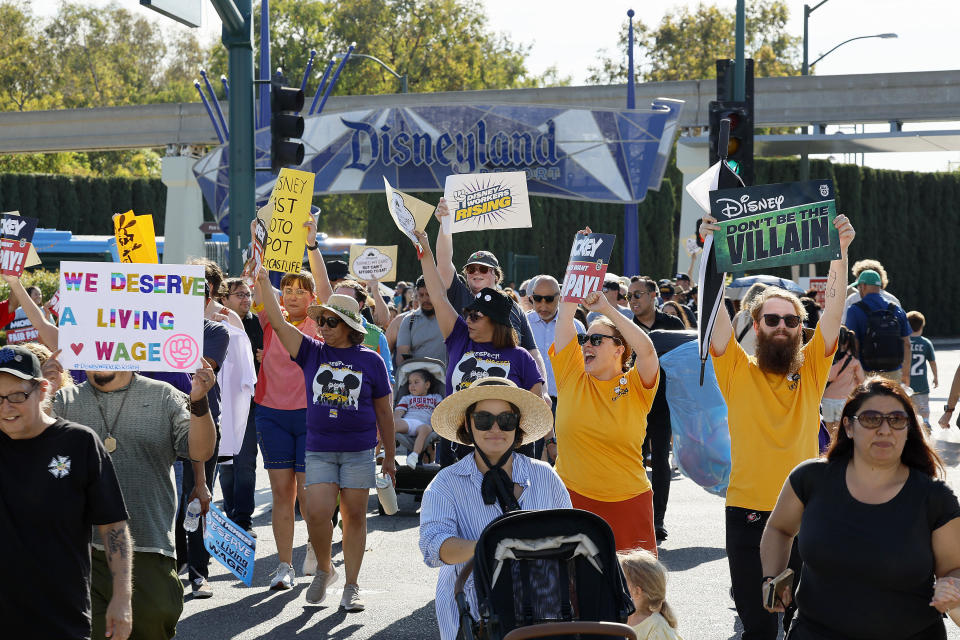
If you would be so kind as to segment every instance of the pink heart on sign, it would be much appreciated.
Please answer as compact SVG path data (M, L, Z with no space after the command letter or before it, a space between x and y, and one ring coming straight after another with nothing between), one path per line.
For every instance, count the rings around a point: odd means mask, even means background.
M79 355L83 348L83 343L71 343L71 348L75 354L75 355Z

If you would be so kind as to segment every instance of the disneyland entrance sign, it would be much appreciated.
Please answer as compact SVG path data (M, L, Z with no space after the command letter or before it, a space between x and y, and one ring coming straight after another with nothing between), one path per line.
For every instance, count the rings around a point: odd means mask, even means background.
M361 110L324 114L305 118L305 162L297 168L316 174L314 189L316 194L382 192L384 177L400 191L443 191L445 178L452 174L525 171L529 194L599 202L626 203L643 201L648 189L658 189L664 173L683 101L657 98L647 109L622 110L554 107L542 105L434 105ZM228 155L224 144L197 162L194 170L206 200L219 219L227 215ZM256 132L258 167L268 162L270 133L267 127ZM267 199L276 177L258 171L257 199Z

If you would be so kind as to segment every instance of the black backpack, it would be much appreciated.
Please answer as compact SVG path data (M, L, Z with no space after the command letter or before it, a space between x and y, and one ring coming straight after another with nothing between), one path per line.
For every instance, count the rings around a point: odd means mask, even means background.
M867 371L888 371L895 370L901 367L903 362L903 338L901 334L901 327L895 312L898 307L891 302L884 308L875 310L870 308L866 303L860 301L855 304L865 314L867 322L865 331L860 344L860 357L863 368Z

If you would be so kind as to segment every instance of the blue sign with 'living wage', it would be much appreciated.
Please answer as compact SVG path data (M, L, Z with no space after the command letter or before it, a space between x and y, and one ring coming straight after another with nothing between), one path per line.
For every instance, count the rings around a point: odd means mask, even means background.
M248 586L251 586L254 570L256 541L242 529L230 520L211 503L205 519L205 528L203 537L204 545L208 552L212 556Z

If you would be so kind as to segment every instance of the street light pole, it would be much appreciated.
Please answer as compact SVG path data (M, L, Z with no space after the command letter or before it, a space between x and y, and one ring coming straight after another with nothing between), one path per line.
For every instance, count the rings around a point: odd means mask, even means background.
M366 54L352 53L350 58L362 58L369 59L377 63L385 70L399 80L401 84L401 93L408 93L407 74L402 75L390 67L380 59L374 56Z

